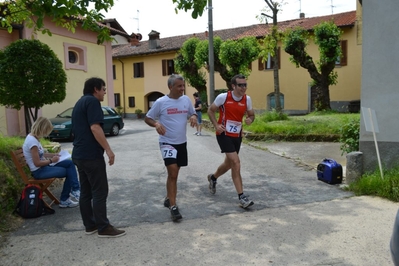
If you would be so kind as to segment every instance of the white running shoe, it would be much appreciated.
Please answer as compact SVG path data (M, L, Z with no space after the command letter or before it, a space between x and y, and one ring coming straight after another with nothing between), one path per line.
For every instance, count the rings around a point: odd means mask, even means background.
M59 207L62 208L73 208L79 206L79 203L72 200L70 199L72 198L68 198L68 199L64 201L60 201Z

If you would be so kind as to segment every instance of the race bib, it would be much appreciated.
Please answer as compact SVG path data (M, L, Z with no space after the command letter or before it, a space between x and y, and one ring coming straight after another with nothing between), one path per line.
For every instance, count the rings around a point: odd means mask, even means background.
M166 144L160 144L160 148L162 155L163 159L169 158L173 158L176 159L177 157L177 151L173 146Z
M239 134L241 131L242 123L237 121L227 120L226 123L226 130L228 133Z

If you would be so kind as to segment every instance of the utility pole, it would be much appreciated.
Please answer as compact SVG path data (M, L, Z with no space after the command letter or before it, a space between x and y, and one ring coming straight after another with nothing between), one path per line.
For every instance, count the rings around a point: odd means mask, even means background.
M213 10L212 4L212 0L208 0L208 25L209 35L208 33L209 38L208 45L209 43L208 52L209 63L208 61L209 67L209 89L208 96L209 106L213 102L215 97L214 84L214 55L213 34L213 25L212 8Z

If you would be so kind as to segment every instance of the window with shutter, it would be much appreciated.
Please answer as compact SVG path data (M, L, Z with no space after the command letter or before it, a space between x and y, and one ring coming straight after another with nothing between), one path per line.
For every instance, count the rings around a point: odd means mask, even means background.
M348 58L347 50L347 40L341 40L340 42L342 55L341 56L337 58L336 65L341 66L346 66L347 64L347 56Z
M120 98L120 94L119 93L115 93L114 95L114 99L115 107L121 106Z
M165 76L169 76L175 73L174 64L174 60L172 59L164 59L166 60L162 60L162 75Z
M270 53L269 53L267 58L268 59L264 61L263 63L261 58L258 59L258 70L270 70L274 68L274 62ZM278 47L277 51L277 55L279 63L279 70L281 67L280 51L280 47Z
M129 107L135 107L135 97L128 97Z
M138 63L134 63L133 66L133 77L136 78L140 78L144 77L144 63L142 62Z

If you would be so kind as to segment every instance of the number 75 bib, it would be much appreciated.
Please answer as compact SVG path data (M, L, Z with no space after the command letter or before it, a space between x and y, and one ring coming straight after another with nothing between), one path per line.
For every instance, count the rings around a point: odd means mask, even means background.
M241 131L242 123L237 121L229 120L227 120L226 123L226 130L227 132L232 134L236 134L238 135Z
M160 144L160 148L163 159L169 158L173 158L176 159L177 157L177 150L172 146L168 144Z

